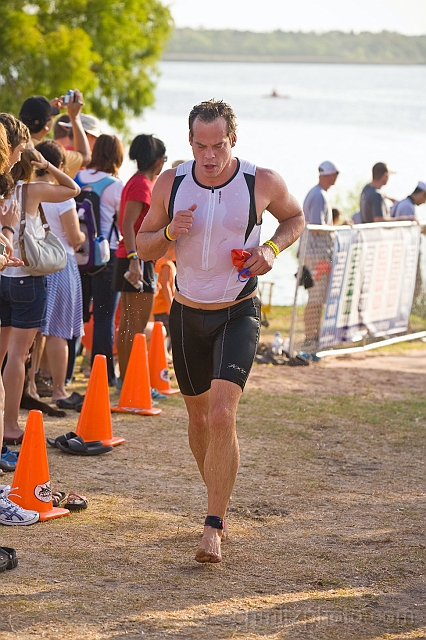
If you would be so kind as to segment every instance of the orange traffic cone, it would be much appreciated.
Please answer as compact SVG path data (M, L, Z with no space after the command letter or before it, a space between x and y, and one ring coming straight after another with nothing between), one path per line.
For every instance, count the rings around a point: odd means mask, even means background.
M82 408L76 430L77 435L81 436L86 441L101 440L103 445L110 446L116 446L126 441L121 437L113 437L109 394L106 357L105 355L97 354L94 358L90 376Z
M68 515L70 513L68 509L53 507L45 437L43 423L42 411L37 410L30 410L18 460L13 479L12 487L18 492L11 494L12 501L25 509L38 511L40 515L39 521L43 521Z
M146 335L137 333L134 337L132 348L126 371L118 406L112 407L112 412L140 414L141 415L157 415L161 413L161 409L153 408L151 394L151 390L146 343Z
M167 362L167 356L163 333L163 322L154 322L154 326L152 331L148 354L150 379L152 387L158 390L161 394L168 395L179 393L179 389L171 389L169 373Z

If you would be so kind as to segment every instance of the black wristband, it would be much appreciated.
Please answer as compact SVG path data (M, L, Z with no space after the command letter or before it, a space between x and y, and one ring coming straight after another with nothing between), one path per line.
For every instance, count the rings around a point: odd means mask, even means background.
M5 225L3 227L2 225L2 230L6 229L7 230L11 232L13 235L15 232L15 231L11 226Z
M207 516L205 520L204 526L209 526L216 529L219 529L223 530L224 528L224 521L220 517L214 516Z

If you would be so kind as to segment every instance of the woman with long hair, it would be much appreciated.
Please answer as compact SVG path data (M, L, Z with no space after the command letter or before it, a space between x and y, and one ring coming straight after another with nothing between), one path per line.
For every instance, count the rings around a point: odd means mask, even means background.
M121 382L124 378L135 333L143 333L151 313L155 291L154 264L150 261L142 263L138 258L136 251L136 235L143 220L149 209L153 185L167 159L165 145L161 140L151 135L141 134L134 139L130 146L129 157L137 163L137 172L132 176L123 189L120 210L120 227L123 237L117 249L113 284L116 291L121 292L121 312L117 343L117 347Z
M25 361L38 329L44 323L46 308L46 276L32 276L23 265L16 268L6 268L1 277L0 300L0 315L2 327L0 338L0 366L7 354L7 361L2 375L5 389L4 444L20 443L24 432L19 425L19 409L25 377ZM27 191L25 215L27 231L37 238L44 238L45 233L38 210L39 202L61 202L77 195L81 191L73 180L46 160L37 151L30 149L20 150L16 156L17 146L12 155L12 164L22 155L22 159L14 167L15 177L19 175L12 198L22 207L22 193L25 183ZM0 121L6 129L10 146L13 148L13 142L24 125L8 114L0 114ZM33 169L43 169L48 171L57 184L31 182ZM14 254L19 257L19 221L14 230Z
M107 368L109 385L114 386L116 382L113 355L114 327L114 316L118 298L118 293L112 289L113 264L120 236L116 222L124 182L118 179L118 172L124 158L124 151L122 143L115 135L101 134L93 146L91 163L77 174L76 180L83 190L94 190L100 197L100 230L102 235L108 239L110 247L110 260L106 266L93 275L82 273L84 320L88 321L88 311L91 298L93 302L93 336L91 357L92 363L96 354L104 354L107 359Z

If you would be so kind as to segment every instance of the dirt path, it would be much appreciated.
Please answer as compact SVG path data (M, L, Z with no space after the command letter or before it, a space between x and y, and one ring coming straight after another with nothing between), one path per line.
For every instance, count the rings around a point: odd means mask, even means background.
M108 455L87 459L48 449L52 488L82 493L90 499L87 511L29 527L1 527L0 543L17 548L20 561L18 568L0 575L0 639L115 640L177 638L192 640L259 639L366 640L408 640L426 637L424 566L424 430L426 426L426 348L400 356L372 356L329 360L309 367L255 366L237 416L242 461L229 512L231 538L224 548L224 561L218 566L199 566L193 560L205 514L205 492L187 444L185 405L177 395L163 403L160 417L113 416L113 434L125 437L127 442ZM77 413L64 420L44 419L46 435L54 437L76 427Z

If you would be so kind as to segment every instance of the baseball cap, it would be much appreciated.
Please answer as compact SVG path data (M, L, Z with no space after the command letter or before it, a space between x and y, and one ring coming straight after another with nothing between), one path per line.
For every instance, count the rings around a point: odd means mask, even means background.
M33 96L24 101L19 114L19 119L28 126L31 132L36 132L42 129L46 124L54 115L58 115L60 112L56 106L52 106L45 96Z
M320 174L323 175L331 175L337 173L339 173L339 171L333 163L329 161L324 161L319 165L318 169Z
M101 135L100 123L98 119L94 116L87 114L80 114L80 117L84 131L88 134L98 137ZM66 129L72 128L72 124L69 122L61 121L61 119L58 119L58 124L62 127Z
M420 181L419 181L417 185L417 189L419 189L426 192L426 182Z

